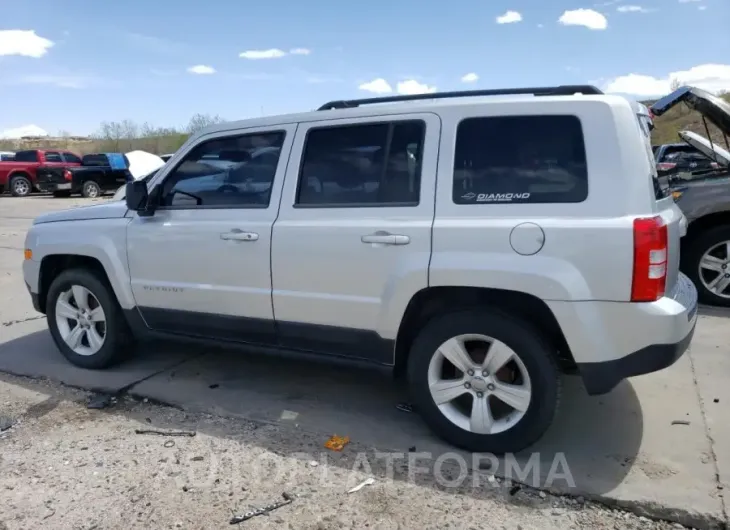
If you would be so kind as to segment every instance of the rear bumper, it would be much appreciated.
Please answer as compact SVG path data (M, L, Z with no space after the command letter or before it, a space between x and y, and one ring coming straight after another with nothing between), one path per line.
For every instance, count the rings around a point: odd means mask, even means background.
M649 303L608 302L604 301L569 302L547 302L562 329L587 390L591 395L602 394L610 391L623 379L660 370L672 365L687 350L692 339L697 319L697 291L694 285L685 275L680 273L673 291L657 301Z
M673 344L654 344L621 358L605 362L591 363L578 363L578 368L586 389L589 395L598 395L608 393L623 380L627 378L659 371L672 365L686 352L694 335L694 325L688 335L678 342Z
M55 183L57 182L38 182L36 185L39 191L44 192L67 191L72 191L72 184L69 182Z

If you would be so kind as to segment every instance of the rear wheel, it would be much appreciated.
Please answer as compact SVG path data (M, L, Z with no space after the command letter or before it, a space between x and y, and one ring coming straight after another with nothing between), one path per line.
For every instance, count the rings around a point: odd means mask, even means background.
M454 445L470 451L496 453L517 452L533 444L543 435L553 420L559 400L560 379L551 346L527 323L496 311L470 310L444 315L431 320L418 335L411 349L408 364L409 388L418 410L435 433Z
M730 226L718 226L698 235L690 245L683 268L685 272L696 285L699 297L703 303L721 306L730 306Z
M96 182L92 181L88 181L83 184L82 191L83 197L88 198L95 198L100 197L102 192L100 186Z
M131 335L124 316L108 283L93 272L83 269L71 269L63 272L53 281L49 289L46 306L49 329L56 345L64 356L75 365L86 368L105 368L121 360L131 346Z
M25 197L29 195L32 191L32 184L29 178L25 176L19 175L11 178L9 185L10 190L12 195L16 197Z

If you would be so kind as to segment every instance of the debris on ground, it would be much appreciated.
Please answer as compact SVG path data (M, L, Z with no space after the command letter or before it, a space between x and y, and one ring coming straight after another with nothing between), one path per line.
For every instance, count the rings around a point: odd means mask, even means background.
M193 437L196 436L196 432L192 431L164 431L148 429L136 429L134 433L143 435L147 434L163 436L189 437Z
M397 409L403 412L410 413L414 412L413 406L412 404L403 402L405 403L398 403L396 406Z
M89 398L87 402L87 409L104 409L109 407L117 401L112 395L108 394L100 393L96 393Z
M515 485L510 488L509 493L512 497L522 489L521 486L517 485Z
M294 420L300 415L296 412L287 410L283 410L280 416L280 420L285 421L290 421Z
M719 403L719 398L714 398L713 401L715 403Z
M207 387L210 389L215 389L219 388L220 385L216 383L212 384L211 384Z
M308 462L309 467L316 467L320 464L315 460L311 460L313 461Z
M365 480L356 486L348 490L348 494L354 493L360 490L364 487L375 483L375 479L371 477Z
M334 435L323 445L327 448L334 451L342 451L346 445L351 441L348 435L343 437L336 435Z
M168 440L162 445L167 448L171 448L175 446L175 444L174 440Z
M238 524L259 515L267 515L271 512L293 502L294 496L286 492L282 492L282 497L283 499L263 507L245 513L234 517L229 521L229 525Z
M5 416L0 416L0 432L1 432L5 431L11 428L14 424L14 420L9 417Z
M671 424L674 425L690 425L690 421L686 420L673 420Z

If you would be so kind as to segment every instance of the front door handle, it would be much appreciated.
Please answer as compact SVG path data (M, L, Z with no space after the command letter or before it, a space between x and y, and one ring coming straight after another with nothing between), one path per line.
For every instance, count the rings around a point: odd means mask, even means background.
M393 245L406 245L410 243L410 237L406 235L394 234L383 231L378 231L372 234L361 236L361 242L368 244Z
M257 241L259 237L258 233L244 231L240 229L234 228L229 232L220 234L220 238L223 240L227 240L247 242Z

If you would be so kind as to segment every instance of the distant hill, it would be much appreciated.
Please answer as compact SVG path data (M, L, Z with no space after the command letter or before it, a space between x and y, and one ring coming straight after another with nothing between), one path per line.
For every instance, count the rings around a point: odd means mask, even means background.
M697 133L703 136L707 136L702 120L702 116L698 113L689 109L685 105L681 105L674 108L661 117L655 118L655 128L652 135L652 143L655 145L680 142L677 132L684 130L689 130ZM724 141L722 133L708 121L708 125L713 142L722 143L724 147ZM721 97L730 103L730 92L721 96ZM652 105L653 101L649 102L643 102L648 105Z

